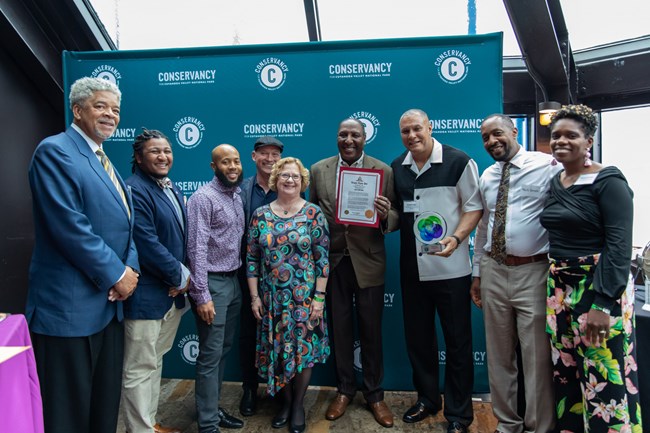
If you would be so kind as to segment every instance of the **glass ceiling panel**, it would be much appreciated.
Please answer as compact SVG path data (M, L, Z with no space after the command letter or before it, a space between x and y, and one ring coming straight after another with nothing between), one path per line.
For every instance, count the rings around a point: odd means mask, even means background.
M255 44L309 41L303 4L302 0L282 1L256 0L236 0L227 2L211 0L89 0L118 48L124 50Z
M308 41L308 37L303 0L272 1L264 0L244 0L225 2L210 0L102 0L89 0L119 49L142 49L292 42ZM322 40L346 40L455 35L504 31L504 55L521 55L502 0L353 0L320 0L319 5Z
M521 55L502 0L387 0L383 1L369 0L325 0L318 3L323 40L345 40L460 35L474 33L504 32L504 55Z
M619 0L615 1L607 0L560 0L569 35L571 46L574 51L608 43L643 36L650 34L650 0Z

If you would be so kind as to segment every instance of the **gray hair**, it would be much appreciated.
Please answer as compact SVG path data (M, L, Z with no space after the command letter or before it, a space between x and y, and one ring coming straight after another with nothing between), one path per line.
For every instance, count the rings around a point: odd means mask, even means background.
M74 105L83 105L85 101L92 97L95 92L102 91L110 92L116 95L119 103L121 100L121 92L117 86L113 83L111 81L99 78L87 77L82 77L74 82L71 87L69 97L70 109L72 109Z

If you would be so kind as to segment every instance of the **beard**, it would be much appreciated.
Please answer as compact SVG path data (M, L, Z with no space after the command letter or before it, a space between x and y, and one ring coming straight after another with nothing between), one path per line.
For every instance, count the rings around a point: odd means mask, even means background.
M235 181L231 181L227 178L225 174L218 169L215 170L215 175L224 186L229 187L234 187L240 185L243 180L243 170Z

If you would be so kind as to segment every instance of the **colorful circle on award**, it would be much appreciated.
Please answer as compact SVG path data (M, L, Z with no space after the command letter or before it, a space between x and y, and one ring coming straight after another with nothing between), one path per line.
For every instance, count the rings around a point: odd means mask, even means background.
M419 215L418 215L414 222L413 228L415 236L418 240L424 244L430 245L438 242L445 237L447 230L447 224L444 218L439 214L435 212L425 212Z
M365 217L369 219L373 217L374 215L374 211L369 209L365 211Z

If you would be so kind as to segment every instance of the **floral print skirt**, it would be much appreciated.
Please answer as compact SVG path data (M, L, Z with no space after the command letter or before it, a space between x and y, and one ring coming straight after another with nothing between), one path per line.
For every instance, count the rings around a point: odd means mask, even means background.
M631 280L626 291L611 310L609 336L603 345L596 347L588 344L585 335L587 316L594 298L593 281L594 270L599 261L599 255L569 259L551 259L547 290L547 332L550 336L554 376L557 422L556 431L570 433L585 432L600 433L623 432L642 433L641 412L639 398L634 329L634 294Z

